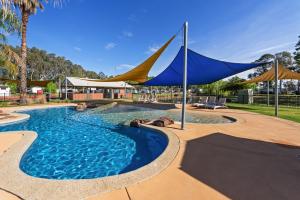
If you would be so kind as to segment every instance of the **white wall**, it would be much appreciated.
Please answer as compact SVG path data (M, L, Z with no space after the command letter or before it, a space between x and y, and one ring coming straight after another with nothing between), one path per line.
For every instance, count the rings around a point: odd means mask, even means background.
M10 96L10 88L6 86L0 86L0 96Z

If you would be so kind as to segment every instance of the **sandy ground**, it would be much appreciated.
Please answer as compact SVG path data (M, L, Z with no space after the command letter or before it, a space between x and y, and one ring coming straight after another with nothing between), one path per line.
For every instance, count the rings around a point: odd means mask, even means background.
M239 120L236 123L215 125L211 124L187 124L185 131L179 130L179 125L174 125L168 128L180 138L180 149L175 159L169 167L153 178L131 186L105 194L90 197L89 200L163 200L167 199L178 200L187 199L191 200L198 199L298 199L300 192L300 124L285 120L253 113L243 111L226 109L224 110L200 110L189 107L190 112L199 112L204 113L230 116ZM0 134L0 154L20 139L19 135ZM0 199L7 199L2 195L9 195L0 190Z

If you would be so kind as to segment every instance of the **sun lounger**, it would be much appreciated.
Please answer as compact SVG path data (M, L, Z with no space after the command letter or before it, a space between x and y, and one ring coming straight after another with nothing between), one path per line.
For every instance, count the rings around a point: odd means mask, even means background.
M197 103L192 104L193 107L198 107L205 106L206 102L207 104L208 98L209 97L203 96L205 97L200 97L199 102Z
M197 106L199 107L203 107L208 108L208 107L216 104L216 97L214 96L209 96L207 101L208 102L203 105Z
M145 103L148 101L147 96L143 94L141 95L140 96L138 100L138 102Z
M220 108L227 108L225 104L226 104L226 98L220 98L218 102L214 104L207 105L207 108L217 109Z

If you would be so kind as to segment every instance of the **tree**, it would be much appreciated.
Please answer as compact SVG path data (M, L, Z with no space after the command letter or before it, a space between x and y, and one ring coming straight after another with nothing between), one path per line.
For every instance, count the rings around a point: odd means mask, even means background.
M26 44L27 36L27 28L30 15L35 14L38 8L39 9L43 10L43 2L47 2L47 0L1 0L2 5L5 11L4 15L8 12L13 10L15 6L16 7L18 8L21 14L21 53L20 74L20 104L25 104L26 102L27 86L27 68L26 64L27 54L27 42ZM61 1L57 0L53 2L59 2Z
M212 95L220 95L221 89L225 83L225 81L221 80L214 82L210 84L207 84L199 86L199 88L201 88L203 92L204 93L211 96Z
M281 52L274 54L276 55L269 54L265 54L260 57L256 62L268 62L272 61L275 57L278 59L278 63L289 69L292 69L293 67L293 58L291 53L286 51ZM250 73L248 76L249 79L259 76L267 71L271 68L271 64L266 64L256 68L256 69L254 73ZM282 80L280 80L280 92L282 88ZM268 82L264 82L264 87L266 87L266 83ZM271 80L270 82L271 86L273 82Z
M98 73L91 71L85 70L83 66L75 64L61 56L58 56L52 53L49 53L44 50L39 49L35 47L27 48L27 73L28 79L33 80L52 80L59 83L58 79L63 80L67 76L74 76L83 78L104 79L107 77L103 72ZM19 53L20 51L20 47L10 47L13 51Z
M15 94L17 91L17 87L18 87L16 83L7 83L7 85L10 89L11 93Z
M271 65L269 64L265 64L260 66L255 69L254 73L250 73L248 76L248 78L253 78L259 76L267 71L271 68ZM255 60L255 62L269 62L273 60L274 59L274 55L270 54L266 54L262 55L259 59Z
M56 93L57 89L57 85L54 83L53 82L49 82L46 87L46 91L51 94L52 93Z
M293 70L300 73L300 36L298 36L299 39L295 46L294 58L295 62L294 68ZM300 94L300 80L298 80L298 94Z
M282 65L282 66L286 68L291 69L293 62L293 58L290 52L282 51L284 52L280 52L276 54L275 53L277 60L278 58L278 63ZM282 91L282 86L283 80L280 80L279 88L280 94Z
M8 12L7 14L4 14L5 12L2 7L0 10L0 31L1 29L0 36L0 43L1 45L5 44L7 40L6 35L9 34L15 33L19 33L20 29L20 23L18 18L16 14L12 12Z
M300 71L300 36L298 36L299 40L295 46L294 59L296 63L299 67L299 73Z
M6 36L7 34L18 33L19 33L20 29L20 23L16 14L10 12L4 15L5 10L4 12L3 8L1 9L0 10L0 68L5 71L8 76L8 78L10 78L14 79L18 73L18 69L17 65L14 61L18 60L19 56L14 52L12 50L9 46L6 45L6 40L7 42ZM14 57L15 59L11 58Z
M99 79L106 79L107 77L103 72L99 72L98 75Z
M21 27L21 56L22 64L20 67L20 104L25 104L26 102L27 88L27 69L26 65L27 51L27 41L26 43L27 37L27 29L29 18L30 15L35 14L38 8L43 9L43 7L42 3L38 0L14 0L14 4L18 7L21 13L22 24Z
M239 91L237 90L249 89L255 87L255 84L250 84L242 83L246 80L238 77L239 76L235 76L231 78L227 81L226 82L221 88L221 90L226 91L228 91L234 94L234 95Z

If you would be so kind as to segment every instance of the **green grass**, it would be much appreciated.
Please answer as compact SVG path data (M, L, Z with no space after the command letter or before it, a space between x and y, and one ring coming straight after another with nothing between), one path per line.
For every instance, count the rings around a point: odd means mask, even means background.
M274 107L272 106L259 105L247 104L229 103L226 104L229 108L234 109L238 109L253 112L271 116L274 116ZM292 107L279 106L279 117L285 119L293 121L300 123L300 108Z

